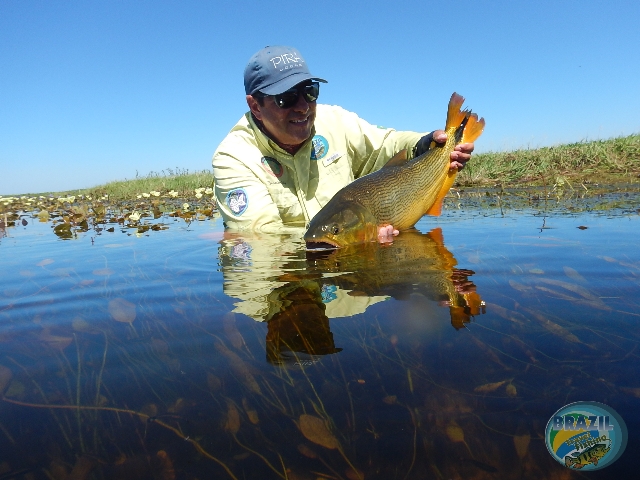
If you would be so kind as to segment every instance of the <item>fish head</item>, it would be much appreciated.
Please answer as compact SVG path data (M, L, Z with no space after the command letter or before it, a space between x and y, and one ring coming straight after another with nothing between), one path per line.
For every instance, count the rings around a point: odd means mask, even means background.
M349 202L336 202L323 208L312 220L304 237L308 249L329 248L338 248L350 245L369 242L376 240L378 233L378 227L376 219L368 209L354 201Z

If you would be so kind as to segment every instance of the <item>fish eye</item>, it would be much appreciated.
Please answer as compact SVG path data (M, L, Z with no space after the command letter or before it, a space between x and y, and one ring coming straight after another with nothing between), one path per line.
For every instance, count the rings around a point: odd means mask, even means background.
M340 231L339 225L335 224L331 226L331 233L334 233L332 234L337 235Z

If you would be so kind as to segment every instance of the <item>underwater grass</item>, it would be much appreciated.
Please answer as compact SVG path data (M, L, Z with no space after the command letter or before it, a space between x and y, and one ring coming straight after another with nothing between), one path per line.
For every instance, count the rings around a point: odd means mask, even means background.
M628 182L640 175L640 134L603 140L587 141L534 149L523 149L507 152L492 152L476 154L457 178L458 184L463 186L504 185L547 185L557 183L558 178L583 183L609 183Z

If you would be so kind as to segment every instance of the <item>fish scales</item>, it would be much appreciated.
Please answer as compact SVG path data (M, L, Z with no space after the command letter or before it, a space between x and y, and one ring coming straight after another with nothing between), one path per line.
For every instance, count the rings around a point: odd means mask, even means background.
M424 214L440 215L442 201L455 179L456 171L449 171L451 153L457 144L476 141L484 127L484 120L467 110L461 110L464 98L454 92L449 102L446 125L447 141L443 144L432 143L429 150L418 157L407 161L398 154L379 170L356 180L339 191L320 211L311 221L304 237L309 247L330 245L336 247L377 240L379 227L391 225L398 230L406 230L413 227Z
M411 228L425 213L435 200L437 194L448 172L449 156L455 145L455 139L451 138L444 147L438 147L412 160L403 165L388 167L361 178L359 182L351 187L344 190L344 200L354 200L368 208L380 224L390 224L399 230Z

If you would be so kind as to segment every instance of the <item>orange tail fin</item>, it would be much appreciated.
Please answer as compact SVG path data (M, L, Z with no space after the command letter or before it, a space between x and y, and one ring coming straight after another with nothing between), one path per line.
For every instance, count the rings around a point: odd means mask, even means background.
M462 138L461 143L473 143L482 133L485 126L485 121L483 117L478 120L477 114L473 113L475 114L471 114L465 127Z
M468 113L467 111L460 111L465 98L454 92L449 102L446 127L447 133L452 134L448 131L449 127L457 128ZM484 118L478 119L477 114L470 114L463 132L463 135L460 143L473 143L482 134L485 124ZM440 189L433 205L427 210L426 214L434 216L441 215L444 198L454 183L458 171L449 171Z
M455 129L461 124L465 117L467 112L461 110L462 105L464 102L464 98L460 95L454 92L451 97L448 106L447 118L446 122L445 131L449 132L451 128Z

